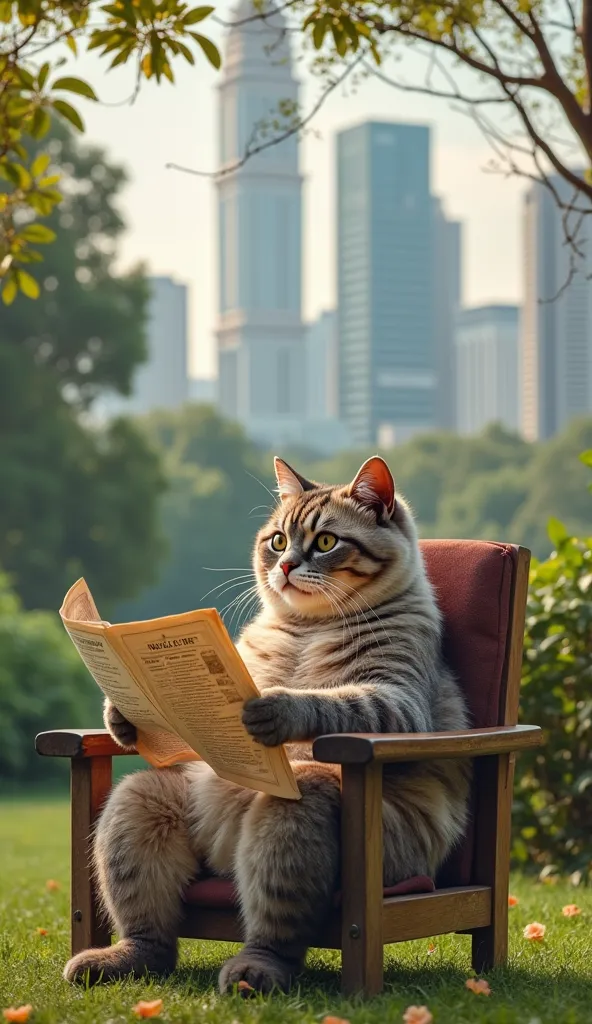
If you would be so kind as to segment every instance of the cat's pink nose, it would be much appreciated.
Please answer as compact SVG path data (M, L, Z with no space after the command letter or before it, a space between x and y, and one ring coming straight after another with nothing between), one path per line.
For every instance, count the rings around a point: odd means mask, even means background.
M281 567L283 571L285 576L288 577L291 570L298 567L300 563L285 561L281 563Z

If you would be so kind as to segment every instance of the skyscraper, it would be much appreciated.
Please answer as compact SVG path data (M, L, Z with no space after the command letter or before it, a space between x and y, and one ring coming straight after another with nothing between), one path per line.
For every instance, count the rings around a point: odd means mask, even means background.
M340 416L348 425L355 445L396 443L434 425L437 383L434 348L433 235L433 207L430 192L430 128L407 124L368 122L339 133L337 140L338 320L340 369L339 390Z
M223 414L242 423L253 438L263 442L290 440L300 430L306 407L304 375L304 330L301 318L301 186L297 140L294 135L252 157L235 170L230 170L245 157L248 148L262 141L262 122L267 122L268 134L283 102L296 103L299 89L292 73L288 35L282 33L283 17L278 14L264 21L254 20L230 29L220 90L220 174L217 181L219 218L219 314L218 325L219 407ZM241 0L233 15L236 22L253 15L252 0Z
M434 262L433 271L434 303L434 339L435 367L437 375L436 422L441 429L454 429L456 424L456 378L455 355L455 330L456 318L461 306L462 280L462 223L447 219L440 199L434 198Z
M572 418L592 411L592 209L586 217L576 213L568 215L568 227L572 233L577 227L577 245L582 255L575 257L575 274L570 269L570 260L575 253L566 240L564 213L558 206L551 192L543 184L535 184L526 194L524 212L524 239L525 300L521 330L521 407L522 431L528 440L544 439L552 436ZM552 177L550 182L565 204L574 200L574 189L559 177ZM576 204L581 206L586 202L582 197Z
M126 397L113 393L101 396L93 407L94 416L100 421L119 415L144 414L156 409L176 409L189 399L188 360L187 286L167 276L153 276L147 278L149 297L147 309L146 336L147 346L146 359L134 372L130 395Z
M511 305L490 305L462 310L458 315L456 325L456 378L457 428L459 433L469 435L478 433L488 424L497 422L514 431L519 428L518 377L518 307Z
M306 339L306 376L307 416L314 421L337 417L337 376L338 372L337 339L337 319L335 310L322 312L316 320L307 326Z
M188 399L187 287L166 276L149 277L150 293L147 328L148 348L148 359L138 370L134 381L132 399L135 412L147 412L154 408L177 408Z

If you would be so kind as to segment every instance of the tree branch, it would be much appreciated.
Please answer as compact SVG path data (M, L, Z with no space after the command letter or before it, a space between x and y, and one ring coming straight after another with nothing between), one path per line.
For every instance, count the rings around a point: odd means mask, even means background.
M586 70L586 74L588 98L588 117L592 116L592 0L583 0L581 36L582 46Z
M532 26L532 37L544 68L546 77L549 83L549 91L557 99L565 113L570 124L581 140L588 155L592 158L592 125L589 118L579 105L575 97L564 81L556 65L546 40L535 15L531 9L528 16ZM583 0L589 5L592 0Z
M324 104L329 95L345 81L359 64L363 61L369 50L367 48L358 52L354 60L347 64L341 75L331 81L308 113L295 124L289 127L273 138L256 145L250 145L256 139L261 122L255 124L249 141L241 158L232 164L217 171L203 171L170 162L166 164L166 168L201 177L220 179L236 172L246 164L248 160L260 153L279 144L300 131L310 123Z

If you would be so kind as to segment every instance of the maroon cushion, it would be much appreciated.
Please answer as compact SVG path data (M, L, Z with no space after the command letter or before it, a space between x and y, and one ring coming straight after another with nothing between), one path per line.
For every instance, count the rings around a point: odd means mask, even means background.
M189 886L184 895L185 902L193 906L205 907L219 909L228 909L236 907L238 903L237 894L233 882L227 879L216 877L212 877L203 880L194 882ZM433 880L425 876L417 876L401 882L397 885L384 889L384 896L388 897L402 895L433 892L435 888ZM337 892L334 898L335 906L339 905L341 901L341 893Z
M512 582L516 567L517 553L511 545L478 541L447 540L427 540L420 543L428 574L444 619L444 653L447 663L455 672L465 695L471 715L471 723L475 728L502 724L502 678L507 648ZM452 855L439 874L437 885L470 884L473 844L473 831L470 827L465 841Z

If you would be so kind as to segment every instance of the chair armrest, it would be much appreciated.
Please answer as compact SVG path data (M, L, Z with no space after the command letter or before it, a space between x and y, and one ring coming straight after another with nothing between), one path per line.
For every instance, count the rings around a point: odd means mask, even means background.
M373 761L387 763L416 761L439 758L475 757L507 753L541 746L545 740L539 726L517 725L447 732L403 734L337 734L321 736L313 742L313 757L318 761L337 764L365 764Z
M38 754L45 756L52 756L72 758L89 758L103 756L123 756L131 754L136 754L136 750L124 749L117 744L106 729L90 729L84 730L64 729L44 732L37 735L35 741L35 748Z

